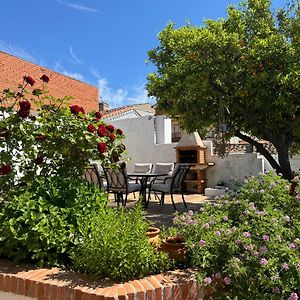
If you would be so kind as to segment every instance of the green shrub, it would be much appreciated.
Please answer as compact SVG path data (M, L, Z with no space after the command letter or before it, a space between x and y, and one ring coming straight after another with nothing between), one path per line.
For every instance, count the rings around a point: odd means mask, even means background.
M18 261L25 261L34 263L38 265L70 265L70 256L81 237L86 218L88 218L91 212L96 211L103 210L107 201L107 195L99 190L96 186L90 185L85 181L80 179L71 179L51 178L41 179L34 181L29 185L20 188L18 193L10 193L0 205L0 256L9 258Z
M199 273L199 279L202 284L215 289L214 299L225 299L224 290L231 299L298 299L294 297L299 290L300 282L300 202L298 196L294 197L289 195L289 182L271 173L249 178L235 199L226 197L216 203L204 205L199 212L189 212L175 217L174 221L179 231L185 238L187 246L191 255L191 265L198 266L203 270Z
M107 210L92 214L88 222L85 227L86 229L83 239L74 255L74 262L76 269L90 274L97 278L109 278L113 280L126 280L143 277L147 275L163 271L169 266L169 261L165 253L156 253L154 248L150 244L146 236L146 232L149 226L143 217L140 204L134 209L129 211L107 208Z

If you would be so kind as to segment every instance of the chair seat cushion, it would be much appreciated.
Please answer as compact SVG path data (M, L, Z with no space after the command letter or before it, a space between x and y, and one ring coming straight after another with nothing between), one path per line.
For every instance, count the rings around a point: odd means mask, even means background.
M128 191L129 193L137 191L140 191L141 189L141 184L135 183L131 183L129 184L128 185Z
M164 192L166 193L170 192L171 185L169 184L152 184L151 186L151 190L154 191Z

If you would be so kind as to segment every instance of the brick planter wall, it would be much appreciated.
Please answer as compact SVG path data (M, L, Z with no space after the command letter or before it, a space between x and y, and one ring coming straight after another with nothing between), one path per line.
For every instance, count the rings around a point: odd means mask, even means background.
M34 64L0 51L0 92L4 89L9 88L16 91L18 86L22 82L23 76L28 75L32 77L36 82L36 83L33 87L27 86L27 90L32 90L35 88L42 88L42 82L38 79L45 73L50 79L48 86L49 91L51 95L57 98L61 98L65 96L70 96L73 98L69 103L83 106L86 111L99 110L98 89L93 86L72 78L40 66Z
M106 280L100 281L93 281L84 275L69 271L63 271L56 268L47 269L45 268L33 268L32 266L16 265L10 262L4 260L0 260L0 300L28 300L32 299L47 300L113 300L111 299L120 300L199 300L203 299L205 294L204 290L197 282L195 278L195 270L190 269L170 272L163 274L150 276L139 280L135 280L124 283L114 283Z

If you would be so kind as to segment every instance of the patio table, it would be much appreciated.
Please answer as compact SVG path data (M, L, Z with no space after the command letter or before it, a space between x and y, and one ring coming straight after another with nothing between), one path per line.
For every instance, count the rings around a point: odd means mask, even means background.
M131 178L134 177L139 179L141 186L142 204L145 209L148 205L147 200L147 185L148 179L153 178L153 179L158 177L163 176L165 177L169 175L168 173L127 173L127 176Z

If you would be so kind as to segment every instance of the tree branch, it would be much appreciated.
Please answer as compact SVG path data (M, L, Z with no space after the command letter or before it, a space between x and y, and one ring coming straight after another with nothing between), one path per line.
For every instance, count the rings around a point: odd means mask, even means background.
M256 147L257 151L265 157L271 165L276 171L278 173L283 173L281 172L281 168L280 166L273 157L262 144L256 141L249 136L243 134L238 130L236 130L235 133L236 136Z

